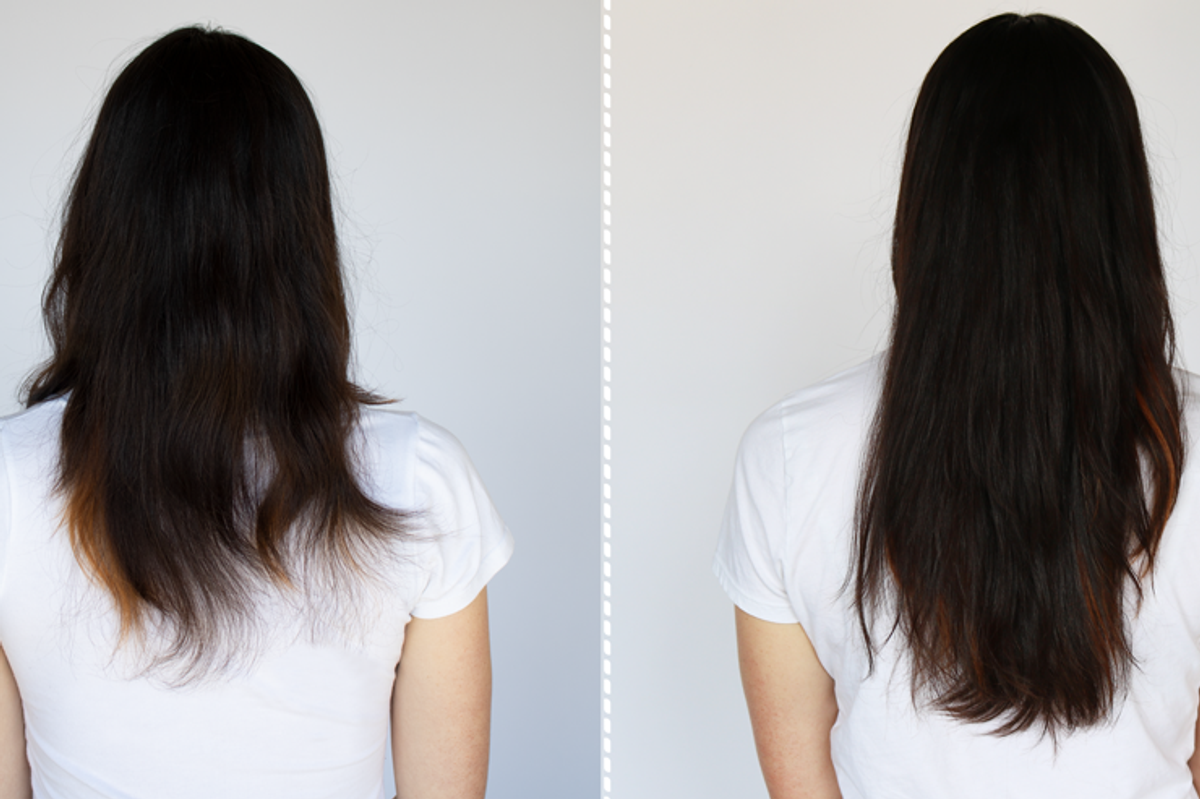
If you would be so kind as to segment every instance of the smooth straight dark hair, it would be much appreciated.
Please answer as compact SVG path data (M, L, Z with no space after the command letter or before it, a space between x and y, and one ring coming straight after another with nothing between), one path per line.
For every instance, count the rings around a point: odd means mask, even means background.
M191 669L204 668L221 636L246 621L258 585L293 587L302 565L322 563L329 573L367 573L381 544L406 531L406 514L383 507L367 496L358 481L351 437L362 403L380 402L349 381L350 333L323 139L314 110L300 81L279 58L239 35L194 27L172 31L143 50L117 77L103 103L70 192L43 310L53 355L25 386L29 406L65 395L58 487L65 499L65 521L77 560L115 600L122 638L144 631L147 620L171 631L163 660L181 660Z
M1118 700L1134 661L1129 639L1127 589L1139 600L1177 494L1184 457L1181 394L1173 379L1173 332L1156 230L1152 190L1134 98L1118 66L1099 44L1077 26L1052 16L1004 14L978 23L946 47L924 80L912 115L895 222L892 259L897 302L881 397L866 458L856 517L857 550L851 578L862 632L873 657L872 619L886 607L912 658L913 691L958 720L993 723L997 735L1036 728L1051 735L1100 723Z

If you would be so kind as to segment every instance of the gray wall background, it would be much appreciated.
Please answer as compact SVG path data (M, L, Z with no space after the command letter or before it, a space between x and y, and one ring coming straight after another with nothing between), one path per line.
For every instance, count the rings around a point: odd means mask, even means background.
M359 380L450 429L462 440L517 540L516 556L489 588L495 687L490 797L520 799L592 796L599 790L599 412L600 8L593 0L519 0L502 4L475 0L284 2L280 0L52 0L42 3L6 3L0 32L0 414L17 410L16 386L45 352L38 308L64 191L104 90L121 65L157 36L185 23L213 23L244 34L281 56L307 84L325 127L342 215L341 235L351 275Z
M765 797L737 672L732 606L709 571L740 434L755 416L784 395L864 359L882 345L892 311L888 248L907 117L924 74L943 47L973 23L1004 10L1043 11L1075 20L1099 40L1122 66L1139 100L1157 182L1160 218L1184 361L1200 368L1200 277L1196 246L1200 236L1200 5L1190 1L1055 0L1039 4L973 0L850 0L825 4L798 0L629 0L613 8L614 289L613 444L614 567L613 795L622 799Z

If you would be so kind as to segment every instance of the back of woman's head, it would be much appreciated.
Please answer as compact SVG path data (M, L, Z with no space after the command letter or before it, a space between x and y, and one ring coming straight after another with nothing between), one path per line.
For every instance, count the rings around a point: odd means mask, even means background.
M28 382L29 405L67 395L61 442L60 483L75 555L114 599L124 634L142 629L149 615L175 631L163 657L202 667L221 634L245 621L255 579L289 584L301 551L336 566L360 566L355 547L400 528L400 516L373 503L359 488L347 444L360 402L371 399L347 379L350 337L322 137L315 113L299 80L278 57L238 35L187 27L160 38L135 57L115 80L101 108L71 190L44 310L53 348L51 360Z
M913 659L915 689L931 691L937 707L965 721L999 721L1002 734L1037 726L1050 733L1097 723L1112 709L1132 663L1124 600L1126 584L1147 576L1177 492L1184 455L1180 398L1172 377L1173 334L1157 238L1151 185L1133 96L1116 63L1086 32L1061 19L1007 14L980 22L949 45L929 70L913 112L896 215L892 262L897 304L884 384L858 503L855 599L869 646L872 615L887 596Z
M100 381L125 379L134 367L166 377L184 369L197 385L171 384L176 391L200 396L229 380L247 380L242 392L268 391L274 381L254 375L293 367L313 346L331 353L334 367L349 356L349 340L323 144L315 114L298 79L278 58L243 37L190 27L168 34L145 49L119 75L105 99L71 191L46 307L55 349L54 368L39 375L30 394L33 402ZM258 359L257 369L239 368L245 359ZM128 366L116 372L98 367L104 363Z

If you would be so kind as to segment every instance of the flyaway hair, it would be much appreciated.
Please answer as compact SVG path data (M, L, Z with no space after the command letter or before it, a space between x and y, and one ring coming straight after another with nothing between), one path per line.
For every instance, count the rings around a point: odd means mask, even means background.
M881 644L874 618L885 613L911 655L914 694L963 722L993 722L992 732L1005 735L1033 728L1050 735L1098 724L1111 712L1134 665L1127 622L1153 569L1156 551L1177 494L1184 458L1182 399L1173 377L1174 337L1156 229L1151 183L1134 98L1118 66L1097 42L1079 28L1056 17L1005 15L982 21L951 43L928 71L912 115L894 229L892 261L897 302L881 397L866 458L856 516L856 557L851 576L854 600L869 652Z
M28 405L66 396L58 487L65 500L65 521L77 559L115 601L123 639L153 619L172 630L165 657L203 671L220 637L246 620L255 584L291 585L302 563L323 562L335 572L368 572L373 553L406 530L406 514L376 504L359 485L351 439L361 403L380 402L349 381L350 330L337 244L324 145L316 115L300 81L279 58L239 35L187 27L163 36L134 58L115 80L100 110L69 197L43 310L53 356L26 384Z

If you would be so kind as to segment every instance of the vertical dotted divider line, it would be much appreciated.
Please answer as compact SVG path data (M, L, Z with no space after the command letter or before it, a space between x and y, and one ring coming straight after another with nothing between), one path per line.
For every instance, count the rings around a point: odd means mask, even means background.
M612 297L611 252L611 189L612 185L611 126L612 88L611 65L611 0L602 0L602 184L602 452L602 712L601 799L612 799L612 722L611 685L612 671L611 618L612 614L611 481L611 396Z

